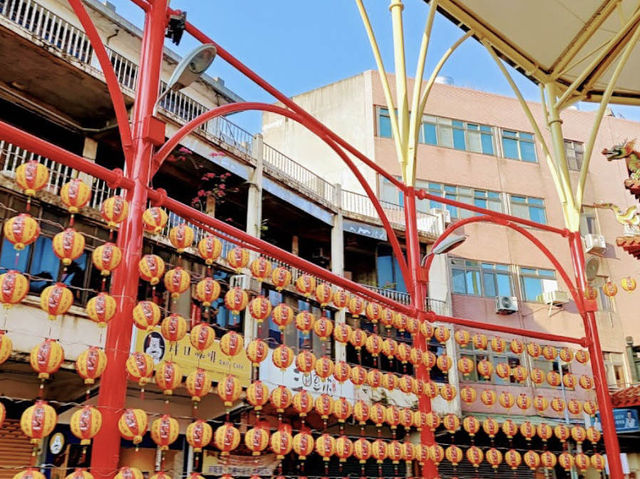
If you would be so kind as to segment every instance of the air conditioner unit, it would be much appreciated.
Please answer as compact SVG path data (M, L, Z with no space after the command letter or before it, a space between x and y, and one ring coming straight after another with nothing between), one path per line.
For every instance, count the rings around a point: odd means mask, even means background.
M261 293L261 288L260 284L257 280L252 277L248 275L235 275L230 277L229 283L231 288L238 287L245 290L257 293Z
M565 291L553 290L555 291L548 291L541 294L539 298L544 304L556 306L561 306L568 303L570 300L569 293Z
M451 223L451 215L449 209L431 208L429 211L430 213L435 215L442 214L445 224L447 225Z
M517 297L501 296L496 296L496 313L504 315L512 314L518 311Z
M585 249L585 253L589 253L597 255L601 255L605 254L607 247L605 239L603 235L597 234L587 234L584 238Z

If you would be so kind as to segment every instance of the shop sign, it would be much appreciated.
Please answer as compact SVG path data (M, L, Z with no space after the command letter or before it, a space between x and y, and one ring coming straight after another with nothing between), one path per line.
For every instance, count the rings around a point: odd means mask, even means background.
M276 458L275 454L263 454L259 456L245 456L233 455L221 456L218 452L206 451L203 457L202 474L208 476L221 476L224 474L228 474L234 477L258 475L266 477L273 476L275 469L280 461Z

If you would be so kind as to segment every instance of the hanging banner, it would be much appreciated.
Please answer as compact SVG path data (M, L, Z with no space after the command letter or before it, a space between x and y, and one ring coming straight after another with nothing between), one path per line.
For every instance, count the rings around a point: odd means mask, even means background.
M247 387L251 381L251 365L243 350L230 361L228 357L221 352L218 340L214 341L213 347L204 354L192 347L188 335L172 346L163 337L160 332L161 328L157 327L148 332L136 330L135 351L147 353L153 358L156 365L164 360L170 360L175 362L181 367L183 374L187 375L195 369L199 367L210 373L213 381L218 381L228 374L236 375L243 387Z
M211 475L216 476L220 476L224 474L229 474L234 477L256 475L269 477L274 475L275 470L280 461L276 458L275 454L263 454L259 456L244 456L234 455L222 456L217 452L209 451L205 450L203 455L202 474L207 476Z

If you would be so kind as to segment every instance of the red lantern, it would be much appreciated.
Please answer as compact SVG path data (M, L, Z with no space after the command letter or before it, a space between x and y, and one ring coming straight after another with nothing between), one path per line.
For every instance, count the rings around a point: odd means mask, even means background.
M234 357L238 355L244 348L244 344L243 337L235 331L229 331L222 336L219 343L222 353L229 357Z
M187 271L180 267L175 268L167 271L164 277L164 284L167 290L171 293L171 297L175 299L188 290L191 284L191 277Z
M315 442L313 437L306 429L293 436L293 449L298 457L299 461L303 461L314 451Z
M316 360L315 355L311 351L307 350L302 350L296 357L295 364L298 371L305 375L309 375L314 368Z
M251 273L254 278L260 282L264 281L270 276L272 268L271 262L267 259L261 256L257 257L259 258L254 259L251 263L249 268Z
M305 390L301 390L294 395L292 400L292 404L295 411L300 417L305 417L312 411L314 406L314 402L312 396Z
M261 452L265 450L269 444L269 440L270 436L268 430L262 427L255 427L246 431L244 438L245 444L250 451L252 452L252 456L258 456Z
M316 279L312 276L305 274L298 277L295 282L295 286L297 291L301 294L308 298L315 292L316 286Z
M574 415L578 415L582 413L582 404L579 400L575 399L572 399L567 402L567 408L570 413Z
M472 341L475 349L484 350L486 350L488 346L488 339L485 334L480 333L477 333L472 336Z
M479 420L473 416L468 416L463 419L463 427L466 432L472 437L480 430L481 424Z
M281 291L289 286L291 282L292 276L291 272L286 268L281 266L273 269L271 276L272 280L272 284L275 286L277 291Z
M329 339L333 331L333 322L328 319L329 318L324 317L320 317L314 322L313 327L314 332L318 337L321 341L325 341Z
M461 462L463 458L463 453L461 449L454 445L450 445L445 450L445 455L447 459L453 466L457 466Z
M456 330L454 334L454 338L457 344L464 348L466 346L470 343L471 337L469 332L465 330Z
M23 275L17 271L13 270L10 270L0 275L0 302L7 308L19 303L25 298L29 290L29 280Z
M217 448L221 451L221 455L225 456L238 447L240 443L241 437L239 430L231 423L227 422L215 430L214 435L214 442Z
M333 399L327 394L322 394L315 399L314 406L316 412L320 415L323 420L327 420L332 411L333 403Z
M567 452L562 452L558 457L558 462L562 468L566 471L570 471L575 463L574 458L571 454Z
M508 363L497 363L495 366L495 371L497 376L502 379L506 379L510 376L511 370Z
M36 241L40 233L40 228L36 220L28 214L23 213L8 219L5 221L3 229L5 238L14 245L14 249L18 251L22 250L28 245Z
M506 419L503 423L501 427L502 432L505 434L508 439L511 439L517 434L518 430L518 426L510 419Z
M230 289L225 295L224 300L226 308L235 316L239 315L239 313L245 309L248 303L248 296L247 292L238 287L235 287Z
M564 362L570 362L573 360L574 356L573 350L567 347L564 347L560 349L558 354L559 354L560 359Z
M57 316L66 314L73 303L74 298L73 294L64 283L57 283L47 287L42 292L40 298L40 303L41 309L47 313L50 320L55 320Z
M140 386L144 386L150 380L153 375L154 369L154 360L150 355L140 352L133 352L128 358L126 362L126 368L131 380L137 381Z
M198 242L198 246L197 248L200 255L205 261L205 264L209 266L213 264L220 256L222 251L222 245L221 241L212 235L208 234L202 239Z
M59 342L53 339L45 339L44 341L34 347L30 353L30 364L34 371L37 372L40 379L48 379L50 375L56 373L59 369L64 359L64 351Z
M171 343L175 343L181 340L186 336L187 324L186 319L178 314L172 313L161 321L161 333L164 339Z
M295 320L296 328L304 334L308 335L313 328L313 325L315 321L313 314L306 310L300 312L296 315Z
M591 400L588 400L583 403L583 409L585 413L586 413L590 416L594 416L598 410L598 406L595 402Z
M463 386L460 391L460 396L463 402L469 404L474 403L477 397L477 393L475 389L473 387L469 386Z
M349 300L347 306L350 313L354 318L358 318L364 311L365 307L365 301L361 298L356 296L352 296Z
M511 340L510 345L510 349L513 354L519 355L523 353L524 349L524 345L522 341L515 338Z
M46 401L36 400L35 404L25 409L21 416L20 423L21 430L26 436L30 438L30 442L35 445L39 445L44 437L48 436L53 430L57 422L57 415L54 409Z
M589 353L585 350L577 350L575 354L575 358L579 363L584 364L588 362L589 360Z
M107 363L107 356L103 350L95 346L91 346L77 357L75 365L77 373L84 379L84 384L89 385L95 383L95 380L99 378L105 370Z
M290 390L286 387L282 385L277 386L279 387L273 389L270 396L270 400L271 404L275 407L278 413L283 413L291 404L292 398L292 394Z
M30 160L18 166L15 173L15 179L17 184L24 192L28 196L35 196L36 192L41 190L46 186L49 179L49 172L46 166L37 162L36 160Z
M315 447L316 451L322 458L325 462L329 461L331 456L335 453L335 439L330 435L325 433L316 439L315 443Z
M171 361L162 361L158 366L155 375L155 381L157 386L162 390L164 395L172 395L174 390L182 383L182 373L180 367L175 363Z
M555 436L559 439L561 443L564 443L570 436L570 431L569 427L563 424L558 424L560 425L555 426L554 431Z
M131 441L135 444L138 444L142 441L143 437L147 430L148 424L148 420L146 412L140 409L125 409L120 418L118 424L118 428L122 437L127 440Z
M235 401L239 398L242 391L242 387L240 381L234 376L228 373L223 379L218 382L217 389L217 393L220 398L224 403L225 407L231 407Z
M593 389L594 385L594 382L592 377L587 375L581 375L579 379L579 383L582 388L586 390L588 390Z
M246 352L247 357L251 362L255 366L257 366L263 361L267 358L268 353L269 349L267 345L263 340L258 338L253 340L247 345Z
M434 328L433 336L436 340L442 344L446 343L449 339L451 334L449 329L447 327L443 326L436 326L438 327Z
M350 402L344 397L341 397L333 402L332 410L334 415L339 423L343 423L351 416L352 412L352 407Z
M235 247L228 251L226 258L228 265L238 273L239 273L248 265L249 259L249 253L246 249L239 247Z
M351 368L347 362L343 361L337 361L334 366L334 377L338 383L342 384L347 381L350 377Z
M352 329L347 323L341 323L336 325L333 332L333 336L335 340L340 343L345 344L349 341L353 333Z
M499 396L499 402L502 407L506 409L509 409L514 406L515 403L515 399L514 395L507 391L502 391Z
M350 342L358 352L366 343L367 335L363 330L359 329L354 329L352 333L350 338Z
M248 305L248 310L251 316L255 319L258 324L261 324L264 320L268 318L272 311L272 307L269 300L263 296L256 296Z
M107 199L102 203L100 211L102 217L107 223L109 229L113 229L117 227L119 223L123 222L127 218L129 210L129 206L127 201L123 197L115 196Z
M489 407L493 406L496 403L497 399L497 395L495 391L493 390L483 390L481 394L480 395L481 402L485 405Z
M320 283L316 288L315 294L316 300L320 305L323 308L327 306L330 303L333 296L333 291L330 285L325 283Z
M565 373L562 378L562 382L567 389L575 389L576 383L577 382L575 377L576 376L571 373Z
M499 431L500 427L497 421L491 417L487 417L483 422L482 426L484 431L490 438L494 438Z
M221 292L221 288L219 283L215 280L209 277L207 277L197 283L195 289L195 298L201 302L204 307L210 307L212 303L216 301L219 297Z
M556 371L551 370L547 374L547 380L548 384L554 387L560 386L561 382L561 378L560 374Z
M159 306L155 303L151 301L140 301L133 309L132 313L134 324L136 327L144 331L150 331L159 323L161 316L161 312Z
M353 454L353 442L346 436L342 435L336 440L335 445L335 454L339 459L340 462L346 462L349 457Z
M492 351L498 353L502 353L506 351L507 345L507 341L502 338L495 337L491 339L491 347Z
M292 349L284 345L280 345L273 351L272 356L272 363L282 371L286 370L292 363L294 359L294 354Z
M511 449L506 452L504 457L505 463L509 465L512 470L516 470L522 462L522 457L520 453L514 449Z
M511 369L511 373L516 380L520 383L524 383L526 380L528 376L528 372L526 368L525 367L521 365L517 365Z
M556 348L552 346L548 345L542 348L542 356L546 359L550 361L555 360L558 354L558 352Z
M548 424L542 423L537 426L537 435L542 439L543 443L546 443L553 435L553 429Z
M170 445L177 440L180 431L178 421L166 414L153 421L150 430L152 440L154 441L161 451L168 450Z
M102 276L109 276L112 271L120 264L122 256L121 250L114 244L107 242L95 249L92 254L92 261L95 267L100 270Z
M167 223L168 219L168 215L162 208L156 207L151 207L144 211L142 219L143 221L143 227L145 231L153 234L157 234L161 232L165 227Z
M82 234L79 233L72 228L68 228L63 231L55 235L52 240L52 247L55 255L62 261L63 265L69 265L83 254L85 246L85 240Z
M212 386L211 383L211 379L207 371L201 368L197 368L186 377L185 384L187 391L191 397L192 401L198 402L210 392Z
M269 390L267 386L258 379L250 384L247 388L246 395L247 401L253 406L255 411L260 411L263 407L269 400Z
M91 441L99 431L102 425L102 415L97 408L86 405L72 414L69 425L72 433L80 440L80 445L89 445Z
M471 446L466 452L467 460L471 463L473 467L477 469L480 465L484 458L484 455L481 449L476 446Z
M530 442L535 435L536 433L536 429L534 425L530 422L528 421L524 421L520 426L520 432L523 437L529 442Z
M536 470L540 465L540 458L539 454L534 451L530 450L528 450L524 455L524 461L527 466L532 470Z
M359 425L364 426L369 418L370 413L368 404L361 400L357 400L353 408L353 415L356 421L358 421Z
M199 323L193 327L190 333L190 342L192 346L196 349L201 352L208 350L212 347L215 339L215 331L212 327L205 323Z
M555 455L549 451L544 451L540 456L540 461L542 466L546 469L550 469L554 468L557 462L557 459Z

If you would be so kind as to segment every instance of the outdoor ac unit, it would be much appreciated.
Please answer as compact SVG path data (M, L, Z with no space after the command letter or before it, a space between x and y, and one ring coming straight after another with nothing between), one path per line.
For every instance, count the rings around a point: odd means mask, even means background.
M606 251L607 247L605 239L603 235L597 234L587 234L584 238L585 249L585 253L589 253L597 255L603 255Z
M518 311L517 297L501 296L496 296L496 313L504 315L512 314Z
M561 306L568 303L570 300L568 292L556 290L552 291L543 292L540 298L544 304L556 306Z
M451 223L451 215L449 209L431 208L429 211L430 213L435 215L442 214L445 224L447 225Z
M235 275L230 277L230 284L229 282L231 288L238 287L244 290L253 291L251 292L260 293L261 289L260 284L257 280L248 275Z

